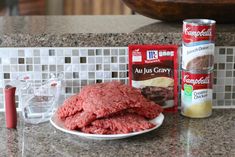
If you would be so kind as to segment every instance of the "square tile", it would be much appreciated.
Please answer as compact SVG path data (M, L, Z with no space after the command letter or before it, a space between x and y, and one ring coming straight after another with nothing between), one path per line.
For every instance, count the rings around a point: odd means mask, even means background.
M90 64L94 64L96 60L96 58L94 57L88 57L88 63Z
M18 65L11 65L10 67L10 71L13 72L18 72Z
M113 56L112 58L111 56L111 63L117 63L118 62L117 59L118 61L117 57Z
M103 59L103 57L96 57L96 63L101 64Z
M79 50L77 49L73 49L72 52L72 56L79 56Z
M227 48L227 54L233 54L233 48Z
M118 49L111 49L111 55L117 56L118 54Z
M66 80L65 82L65 86L68 87L74 86L73 85L73 84L72 80Z
M88 56L88 50L86 49L80 49L79 56Z
M10 72L10 65L3 65L3 72Z
M36 56L40 56L40 50L38 49L34 49L33 51L33 55Z
M51 72L55 72L56 70L56 65L49 65L49 71Z
M64 49L64 56L69 57L73 56L72 55L72 50L70 49Z
M87 73L88 66L86 65L81 64L80 66L79 64L79 70L82 71L86 71Z
M57 57L56 62L58 64L64 64L65 62L65 58L63 57Z
M88 81L86 80L81 80L81 86L85 86L88 85Z
M95 51L96 55L102 55L102 49L96 49Z
M96 65L88 65L88 71L95 71L96 69Z
M71 64L68 64L64 65L64 68L65 72L72 72L72 70L73 66Z
M48 64L53 65L57 64L56 63L56 57L50 56L48 59Z
M18 58L18 64L24 64L25 63L24 58Z
M65 63L71 63L71 57L65 57Z
M79 75L80 79L87 80L88 76L88 72L86 71L82 72L79 72Z
M43 72L48 71L49 70L48 65L42 65L41 67L43 68L41 68Z
M72 93L72 88L70 87L65 87L65 93Z
M41 65L34 65L34 68L33 68L35 72L39 72L43 70L42 69Z
M94 56L95 54L95 50L93 49L88 49L88 56Z
M33 58L26 58L26 64L33 64Z
M10 58L10 64L18 64L18 58Z
M3 74L4 78L5 79L10 79L10 73L5 73Z
M79 72L73 72L73 78L79 78Z
M57 49L56 51L56 55L59 56L64 56L64 54L63 49Z
M225 48L220 48L219 50L219 54L223 54L221 55L225 54Z
M226 56L226 62L233 62L233 56Z
M119 55L125 55L126 54L126 50L124 49L119 49Z
M86 63L86 57L80 57L80 63Z
M72 80L73 84L73 86L80 86L80 81L78 80Z
M73 77L72 73L70 72L65 72L65 79L72 79Z
M18 52L18 56L23 57L25 56L25 51L23 49L19 49Z
M110 49L105 49L103 50L104 56L109 56L110 54Z
M94 79L95 77L95 72L88 72L88 78L90 79Z
M57 65L57 71L59 72L64 71L64 66L62 65Z
M41 64L49 64L49 57L48 56L45 56L41 57Z
M26 65L26 71L33 71L33 66L31 65Z
M53 49L49 49L49 56L55 56L55 50Z
M34 60L34 64L40 64L41 62L40 61L40 57L35 57Z
M80 62L79 57L72 57L72 64L79 64Z

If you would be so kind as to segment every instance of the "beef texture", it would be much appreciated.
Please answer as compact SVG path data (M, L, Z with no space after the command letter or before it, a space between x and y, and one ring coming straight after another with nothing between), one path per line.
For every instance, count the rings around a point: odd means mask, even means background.
M108 82L97 84L89 85L83 88L79 94L69 97L57 111L57 117L65 122L65 127L71 130L80 130L89 133L110 134L125 133L138 131L146 129L153 127L153 125L144 118L151 119L157 117L162 111L161 107L153 102L146 99L141 93L141 91L119 82Z
M102 131L105 134L124 134L134 132L136 132L148 129L153 128L155 125L146 120L145 118L141 116L134 113L123 113L125 114L115 115L108 118L100 119L93 121L89 127L83 130L84 132L91 133L95 134Z
M162 111L160 106L150 101L149 101L142 95L140 90L133 88L132 88L127 85L117 82L112 82L108 83L104 83L92 85L86 87L81 91L80 95L83 99L83 110L86 111L93 113L98 117L96 118L106 117L114 113L130 108L138 108L140 109L139 113L147 118L153 118L159 115L160 112ZM150 115L145 109L143 113L141 108L149 108L148 112L152 112L151 113Z

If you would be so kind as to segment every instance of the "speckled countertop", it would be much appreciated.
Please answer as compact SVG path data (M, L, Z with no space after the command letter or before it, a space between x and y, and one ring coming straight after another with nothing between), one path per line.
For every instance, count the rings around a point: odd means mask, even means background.
M82 139L74 135L64 133L54 128L50 123L46 123L35 125L24 124L20 118L19 119L17 130L9 130L5 128L5 120L3 112L0 115L0 121L1 125L0 130L0 156L35 156L39 157L44 156L57 156L73 157L77 156L96 157L100 156L105 157L129 157L133 156L138 157L146 156L151 157L161 156L174 157L205 157L209 156L214 157L235 157L235 109L220 109L213 111L213 115L211 117L204 119L192 119L186 118L178 114L165 114L165 119L163 124L160 128L149 133L121 140L105 141L101 141Z
M157 44L181 44L182 23L167 23L137 15L133 15L131 16L37 16L5 17L0 17L0 47L83 47L126 46L130 44ZM224 25L222 24L217 24L216 45L219 46L235 46L235 24Z

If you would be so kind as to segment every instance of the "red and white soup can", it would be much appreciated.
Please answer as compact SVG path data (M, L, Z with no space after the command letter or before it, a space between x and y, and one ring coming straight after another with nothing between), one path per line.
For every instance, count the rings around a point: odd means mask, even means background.
M183 25L182 44L182 69L189 70L209 70L213 69L214 62L214 58L215 36L215 25L216 21L207 19L188 19L183 21Z
M182 76L181 97L181 114L188 117L195 118L202 118L209 117L212 113L212 105L213 85L213 72L211 71L199 71L201 72L195 71L188 71L182 70Z

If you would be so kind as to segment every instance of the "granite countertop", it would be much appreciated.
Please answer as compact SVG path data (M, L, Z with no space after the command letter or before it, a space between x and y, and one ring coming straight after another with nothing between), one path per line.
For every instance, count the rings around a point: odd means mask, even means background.
M9 17L0 17L0 47L101 47L126 46L130 44L176 44L181 45L182 22L178 23L167 23L152 19L139 15L131 15L129 16L31 16ZM217 37L216 44L218 46L235 46L235 24L217 24L216 37Z
M64 133L54 128L49 122L36 125L24 124L21 118L19 118L18 126L17 130L9 130L5 128L5 120L3 112L0 115L0 123L2 124L0 128L0 148L1 156L35 156L39 157L44 156L63 156L67 157L84 156L90 157L105 156L119 157L129 156L149 156L173 156L171 157L180 156L196 157L200 156L207 157L205 156L218 157L230 157L235 156L235 109L218 109L213 111L213 115L211 117L203 119L194 119L186 118L178 114L165 114L165 119L163 125L159 128L149 133L125 139L109 141L102 141L83 139L76 136Z

